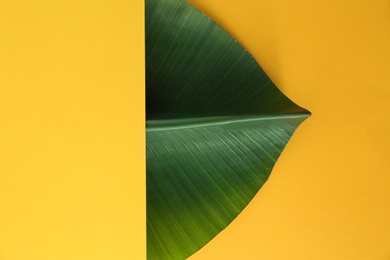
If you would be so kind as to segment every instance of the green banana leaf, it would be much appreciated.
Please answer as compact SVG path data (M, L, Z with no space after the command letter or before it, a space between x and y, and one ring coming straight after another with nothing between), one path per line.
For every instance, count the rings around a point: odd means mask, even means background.
M225 228L244 208L254 196L268 178L277 159L295 130L311 113L296 105L280 92L253 58L235 39L209 18L183 0L145 0L146 32L146 102L147 126L146 130L147 172L147 251L148 259L184 259L198 250Z

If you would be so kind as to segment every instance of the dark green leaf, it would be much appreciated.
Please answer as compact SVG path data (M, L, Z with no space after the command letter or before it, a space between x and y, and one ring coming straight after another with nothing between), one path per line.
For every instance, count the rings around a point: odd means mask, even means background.
M298 125L309 116L308 112L292 102L279 91L247 51L224 30L203 14L182 0L146 0L146 87L147 121L147 213L148 259L183 259L194 253L222 230L237 216L253 197L267 179L275 162Z

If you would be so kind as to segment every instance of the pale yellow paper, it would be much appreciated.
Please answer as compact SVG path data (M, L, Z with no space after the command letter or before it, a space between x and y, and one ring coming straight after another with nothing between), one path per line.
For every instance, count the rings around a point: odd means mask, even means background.
M100 260L145 259L145 199L144 108L143 1L75 1L71 0L35 1L14 0L0 2L0 260Z

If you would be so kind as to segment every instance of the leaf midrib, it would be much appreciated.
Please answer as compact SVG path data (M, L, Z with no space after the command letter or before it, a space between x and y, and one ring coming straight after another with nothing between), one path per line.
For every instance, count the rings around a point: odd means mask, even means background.
M306 118L310 116L310 113L297 113L293 114L279 114L257 115L235 116L220 116L206 117L178 119L168 119L148 120L146 123L146 132L165 131L177 129L183 129L201 127L208 127L236 123L241 123L257 121L274 120L286 119L299 118Z

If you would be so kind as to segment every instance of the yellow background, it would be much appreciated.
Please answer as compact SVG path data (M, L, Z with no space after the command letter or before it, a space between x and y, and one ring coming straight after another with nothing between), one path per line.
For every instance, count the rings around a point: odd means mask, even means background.
M0 260L52 259L145 259L144 105L143 1L42 1L0 1ZM380 0L360 1L328 1L190 0L198 7L222 25L250 51L281 90L298 104L314 113L297 131L276 165L269 180L250 204L233 223L190 259L369 259L390 259L390 72L390 10L388 1Z
M0 260L101 260L145 259L145 199L144 112L143 1L119 1L33 0L0 0Z

